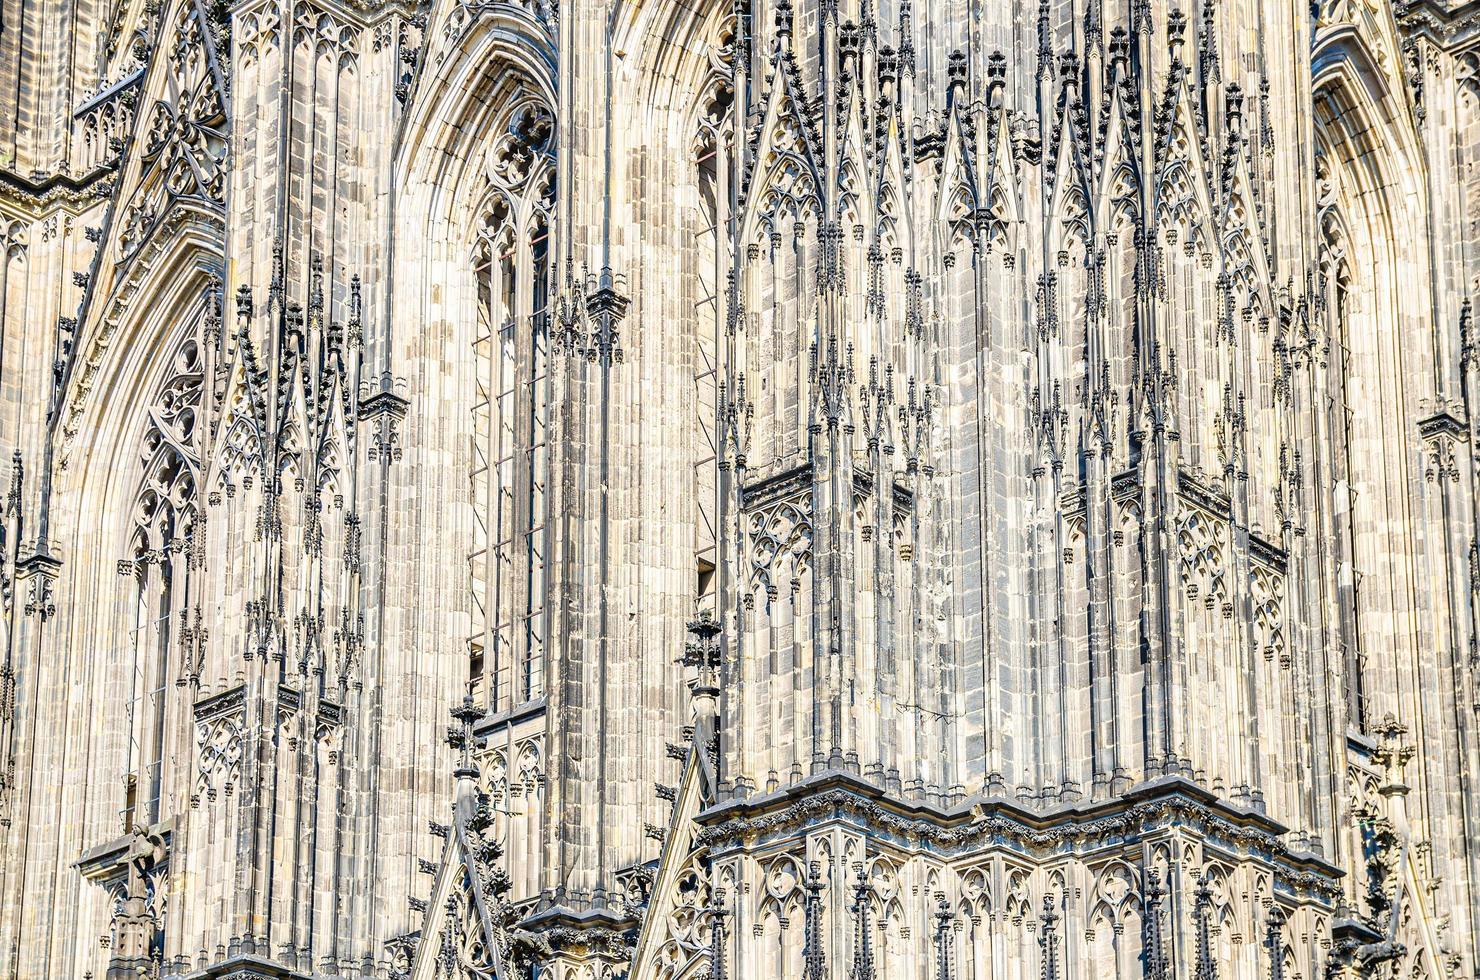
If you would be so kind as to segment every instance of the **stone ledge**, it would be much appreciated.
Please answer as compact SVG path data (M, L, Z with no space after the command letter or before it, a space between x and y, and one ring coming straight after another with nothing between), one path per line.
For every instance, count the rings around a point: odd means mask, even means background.
M987 851L1005 851L1036 861L1117 846L1171 830L1190 829L1202 834L1215 850L1261 860L1278 869L1287 886L1327 902L1335 901L1344 872L1317 854L1293 848L1282 840L1290 829L1255 808L1228 801L1180 775L1161 776L1138 784L1112 800L1060 803L1034 810L1011 798L975 795L952 807L903 799L848 771L830 768L772 793L720 803L697 815L700 842L717 852L743 850L820 824L845 823L903 850L931 852L949 860Z
M183 976L185 980L266 980L308 980L308 975L291 970L269 959L251 954L239 954Z

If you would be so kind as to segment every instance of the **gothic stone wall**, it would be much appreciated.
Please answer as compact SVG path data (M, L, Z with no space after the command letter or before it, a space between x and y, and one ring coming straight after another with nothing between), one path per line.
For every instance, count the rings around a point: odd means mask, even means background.
M0 39L0 377L4 630L0 681L0 974L21 977L229 971L348 977L544 961L596 976L662 947L671 977L725 963L733 976L841 976L857 964L857 935L876 935L879 970L938 970L947 947L959 977L1042 970L1241 976L1341 970L1435 977L1473 972L1480 945L1475 658L1474 332L1477 86L1474 17L1463 5L1366 3L818 0L669 4L144 0L10 3ZM1161 785L1269 838L1255 854L1205 831L1146 826L1122 841L1103 816ZM1073 853L964 838L937 854L879 814L955 829L1007 807L1013 826L1051 822ZM820 821L759 838L722 829L794 804ZM871 802L868 819L826 816L826 785L841 778ZM696 606L720 625L714 656L684 652ZM1151 870L1166 891L1166 949L1147 937ZM446 711L467 693L476 719L449 750ZM463 831L475 810L501 835L497 855ZM1261 959L1273 920L1291 953Z

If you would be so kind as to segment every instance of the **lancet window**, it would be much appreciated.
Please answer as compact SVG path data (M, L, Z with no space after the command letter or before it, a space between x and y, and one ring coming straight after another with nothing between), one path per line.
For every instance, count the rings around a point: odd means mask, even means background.
M548 465L550 217L553 201L553 120L548 110L534 101L517 105L500 128L486 165L487 192L481 205L472 257L475 293L473 436L471 484L475 534L470 559L472 630L469 638L470 678L475 694L493 711L507 710L540 697L544 691L546 558Z
M724 285L725 245L721 222L730 209L729 196L728 130L731 96L727 88L716 82L701 106L700 121L694 144L698 196L694 220L695 231L691 279L695 344L693 367L696 435L693 482L697 506L695 533L696 595L702 601L712 594L717 559L715 548L718 516L715 460L717 456L717 388L720 320L722 307L720 292Z
M192 572L191 550L197 519L197 485L196 426L202 381L200 348L193 333L173 353L170 375L150 407L139 450L141 473L129 517L129 558L120 569L132 578L131 587L122 590L131 620L132 669L129 677L127 769L122 821L124 828L150 825L161 818L163 762L167 754L167 693L176 677L188 674L193 665L182 663L181 638L186 626L185 601Z
M1325 86L1317 95L1316 205L1320 229L1320 297L1324 330L1319 350L1325 365L1325 390L1318 393L1326 408L1324 439L1331 465L1329 516L1334 532L1336 625L1347 695L1347 723L1367 732L1386 709L1371 702L1376 691L1387 687L1393 666L1409 639L1405 618L1417 602L1400 556L1412 553L1411 523L1405 502L1406 419L1401 412L1405 333L1414 319L1412 300L1399 281L1401 242L1406 241L1404 212L1390 204L1401 190L1390 181L1395 164L1371 128L1372 108L1342 85Z
M1329 419L1329 432L1334 473L1333 494L1346 496L1334 506L1337 528L1338 567L1339 633L1350 724L1359 730L1367 731L1369 708L1364 678L1367 657L1362 632L1362 572L1357 544L1358 526L1354 519L1359 506L1357 484L1359 457L1354 454L1357 441L1353 403L1355 393L1352 352L1347 335L1350 307L1350 269L1343 256L1333 257L1325 296L1334 330L1327 369L1332 391Z

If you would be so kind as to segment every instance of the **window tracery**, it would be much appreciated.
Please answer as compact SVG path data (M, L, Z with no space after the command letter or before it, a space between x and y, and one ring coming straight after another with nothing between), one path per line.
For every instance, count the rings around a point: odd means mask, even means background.
M691 292L695 331L693 378L697 434L694 468L694 487L697 503L695 530L696 593L702 602L712 591L717 561L718 505L714 463L718 455L718 403L720 291L726 252L721 233L722 221L731 208L729 148L731 140L731 107L734 99L727 83L716 80L701 101L699 123L693 145L697 179L697 199Z
M201 351L193 330L177 347L171 360L171 372L148 410L140 451L141 476L130 513L130 561L124 562L121 570L133 576L132 685L128 706L129 738L124 826L147 825L159 820L165 748L166 689L175 674L189 674L193 665L180 663L181 637L186 625L184 607L192 568L191 553L198 516L197 489L199 464L195 448L197 419L203 382Z
M554 198L553 117L539 102L525 101L512 109L489 152L485 173L486 189L472 252L476 295L471 491L474 516L473 547L469 557L473 626L469 640L471 683L492 711L502 711L541 697L544 689L546 563L545 544L548 480L550 221Z
M1355 129L1367 110L1352 102L1352 94L1340 86L1324 88L1317 99L1316 207L1320 233L1318 296L1324 313L1325 367L1329 398L1324 426L1330 445L1332 499L1329 510L1335 531L1337 624L1349 724L1363 732L1373 724L1372 681L1395 637L1380 625L1399 600L1363 581L1389 575L1391 512L1397 496L1390 482L1396 462L1384 395L1393 369L1388 338L1401 332L1402 300L1392 289L1397 214L1390 209L1383 159Z

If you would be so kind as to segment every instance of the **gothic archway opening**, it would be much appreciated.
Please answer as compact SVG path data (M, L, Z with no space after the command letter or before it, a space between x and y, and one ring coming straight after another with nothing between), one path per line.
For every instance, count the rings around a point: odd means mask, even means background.
M472 618L468 641L470 686L493 712L509 710L541 696L544 690L546 557L545 533L548 497L550 222L554 202L553 117L542 101L516 101L500 118L482 172L483 189L474 228L470 259L475 281L475 326L472 339L473 390L470 486L473 526L469 565Z
M695 442L693 483L696 500L695 541L695 593L700 604L712 604L718 563L717 545L719 530L717 463L719 457L718 398L721 322L728 256L728 239L724 225L733 209L730 181L730 156L733 144L732 93L726 82L714 80L707 86L699 106L699 119L693 143L696 195L690 268L690 300L693 311L693 358Z
M1415 297L1403 289L1403 243L1414 239L1402 208L1390 141L1371 102L1339 76L1318 88L1315 94L1316 199L1320 229L1318 286L1326 349L1324 405L1329 475L1333 492L1328 505L1336 571L1337 633L1350 728L1367 732L1376 720L1371 698L1376 672L1395 664L1404 632L1399 620L1417 604L1408 556L1414 555L1408 494L1409 466L1405 379L1422 365L1404 342L1406 319L1414 314Z

